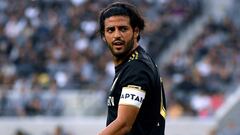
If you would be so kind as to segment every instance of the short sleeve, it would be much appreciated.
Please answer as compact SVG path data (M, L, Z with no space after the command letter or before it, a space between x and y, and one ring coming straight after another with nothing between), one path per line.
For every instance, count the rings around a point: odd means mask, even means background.
M151 82L153 75L151 70L146 64L142 62L137 60L134 60L128 63L128 64L122 72L121 75L122 76L121 78L120 85L123 89L123 87L127 87L129 85L138 87L142 90L144 91L148 91L150 88Z

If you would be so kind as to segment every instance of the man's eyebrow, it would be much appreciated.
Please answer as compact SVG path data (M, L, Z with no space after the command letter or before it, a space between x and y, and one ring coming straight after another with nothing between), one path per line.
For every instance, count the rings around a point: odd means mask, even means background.
M106 28L114 28L116 26L106 26Z
M118 25L116 26L106 26L106 28L110 28L115 27L119 28L120 26L120 28L125 27L129 27L126 25Z
M120 28L128 28L128 26L123 25L121 26L117 26Z
M113 26L108 26L104 28L107 30L116 28Z

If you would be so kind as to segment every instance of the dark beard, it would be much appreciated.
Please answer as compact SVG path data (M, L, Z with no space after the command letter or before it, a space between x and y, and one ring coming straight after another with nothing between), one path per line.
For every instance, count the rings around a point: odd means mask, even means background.
M119 53L114 53L114 51L110 48L112 55L117 59L125 59L127 56L128 58L128 56L132 50L134 46L134 38L132 37L130 41L127 43L126 48L124 51L125 52Z

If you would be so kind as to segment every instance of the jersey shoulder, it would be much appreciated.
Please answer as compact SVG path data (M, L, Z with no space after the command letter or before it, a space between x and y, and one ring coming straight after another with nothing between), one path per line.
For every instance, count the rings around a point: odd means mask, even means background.
M139 46L132 54L129 58L128 63L128 65L132 65L130 66L141 68L140 66L147 68L149 68L149 70L154 70L152 71L156 70L156 66L157 67L153 60L150 56L144 49Z

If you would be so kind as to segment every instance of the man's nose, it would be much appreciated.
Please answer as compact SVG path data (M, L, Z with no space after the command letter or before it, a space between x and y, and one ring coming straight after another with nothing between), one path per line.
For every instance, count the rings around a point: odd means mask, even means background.
M115 30L114 35L113 34L114 38L118 38L121 37L121 32L119 30Z

